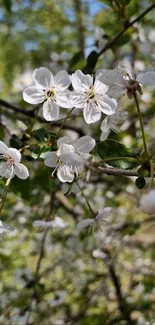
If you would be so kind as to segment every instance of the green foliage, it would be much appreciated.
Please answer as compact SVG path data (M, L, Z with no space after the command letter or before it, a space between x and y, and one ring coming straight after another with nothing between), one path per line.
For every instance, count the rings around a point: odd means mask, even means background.
M124 169L132 169L140 164L137 157L136 157L135 153L134 153L124 145L114 140L107 140L97 144L97 147L99 155L103 160L107 161L108 165ZM112 158L114 158L117 160L112 160ZM118 160L117 158L118 156ZM121 158L122 156L122 160ZM131 157L131 161L130 159Z

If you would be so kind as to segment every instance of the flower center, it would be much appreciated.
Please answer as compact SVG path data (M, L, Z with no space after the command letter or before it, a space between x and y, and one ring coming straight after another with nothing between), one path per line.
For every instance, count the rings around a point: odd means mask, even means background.
M46 95L47 99L49 98L53 100L55 97L55 93L53 89L49 89L46 91Z
M93 99L95 96L93 84L90 88L90 92L88 94L89 99Z

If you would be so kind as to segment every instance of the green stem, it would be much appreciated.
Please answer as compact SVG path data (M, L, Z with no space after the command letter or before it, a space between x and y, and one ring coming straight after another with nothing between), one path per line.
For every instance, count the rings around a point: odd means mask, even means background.
M134 97L137 109L139 119L141 131L142 132L143 144L145 153L148 158L148 154L146 142L144 128L142 118L139 105L136 93L134 93Z
M150 161L150 168L151 180L150 187L153 188L154 186L154 163L152 158Z
M2 194L2 196L0 200L1 203L0 208L0 215L4 206L5 201L7 194L10 182L11 182L11 178L9 178L6 183L4 190Z
M82 195L84 198L91 213L92 214L94 215L92 216L97 215L95 213L91 207L89 202L84 193L81 187L78 182L77 180L77 184L80 190Z
M75 108L74 106L68 113L64 119L63 123L62 123L60 128L56 136L56 138L58 138L62 129L68 118L71 114Z
M117 156L119 157L111 157L103 159L103 162L108 162L116 160L122 160L133 161L137 162L139 160L137 158L129 157L120 156L122 157Z

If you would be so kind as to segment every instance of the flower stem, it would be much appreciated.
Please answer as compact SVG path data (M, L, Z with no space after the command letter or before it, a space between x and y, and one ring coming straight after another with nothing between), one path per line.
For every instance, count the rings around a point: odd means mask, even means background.
M108 162L116 160L117 161L118 160L122 160L133 161L137 162L139 160L137 158L131 157L118 156L116 157L111 157L103 159L103 163L106 162Z
M154 163L152 158L150 161L150 170L151 178L150 187L153 188L154 186Z
M56 136L56 138L58 138L63 127L69 117L73 111L75 107L73 107L68 113L64 119L60 127Z
M5 201L9 186L10 182L11 182L11 178L9 178L6 183L4 190L2 194L2 196L0 200L1 205L0 206L0 214L1 214Z
M146 142L144 128L142 118L139 105L136 93L134 93L134 97L137 109L139 119L140 125L141 130L142 134L143 141L144 151L146 155L147 158L148 156L148 154Z
M90 204L83 191L81 187L78 182L77 180L77 184L80 190L82 195L84 198L89 209L91 213L92 214L94 215L92 216L96 215L92 208L91 208Z

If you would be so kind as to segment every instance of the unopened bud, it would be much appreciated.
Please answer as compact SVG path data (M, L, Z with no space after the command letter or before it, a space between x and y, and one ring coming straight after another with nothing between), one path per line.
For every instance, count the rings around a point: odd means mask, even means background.
M140 208L146 213L149 214L155 214L155 188L153 188L141 196L139 203Z

